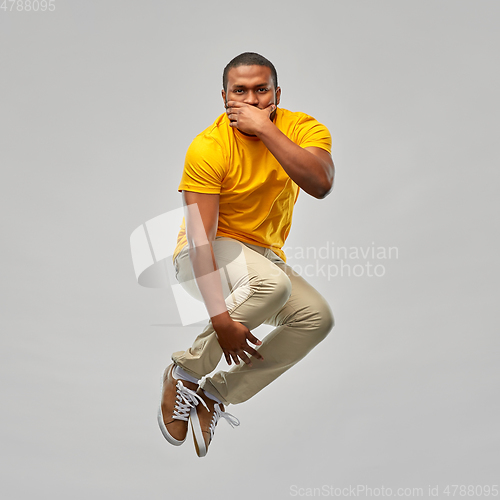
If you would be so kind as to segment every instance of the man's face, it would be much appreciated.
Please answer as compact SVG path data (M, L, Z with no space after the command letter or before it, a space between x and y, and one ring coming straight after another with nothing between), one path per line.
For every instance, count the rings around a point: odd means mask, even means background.
M229 69L228 76L227 91L222 90L222 96L226 107L228 101L238 101L263 109L272 104L278 105L280 101L281 88L274 89L271 73L271 69L265 66L255 65L243 65ZM271 115L271 120L274 119L275 111Z

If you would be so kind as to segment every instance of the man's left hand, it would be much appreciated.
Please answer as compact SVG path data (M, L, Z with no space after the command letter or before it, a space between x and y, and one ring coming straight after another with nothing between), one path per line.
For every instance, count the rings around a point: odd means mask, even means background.
M238 128L241 132L252 135L257 135L261 132L263 128L269 124L271 113L276 109L275 105L271 103L265 108L261 109L248 104L236 101L227 101L226 113L230 121L230 126Z

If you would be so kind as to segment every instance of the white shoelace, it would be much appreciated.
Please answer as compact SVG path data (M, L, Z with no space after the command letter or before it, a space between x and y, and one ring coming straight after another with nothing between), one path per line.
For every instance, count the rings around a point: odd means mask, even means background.
M197 394L192 390L184 386L181 380L178 380L176 385L177 389L176 401L173 414L173 419L188 421L191 408L195 407L201 402L205 407L208 411L208 408L204 400Z
M220 406L217 402L214 407L214 414L209 428L210 432L210 439L212 439L214 434L216 425L221 417L225 419L233 428L240 425L240 420L228 412L221 411Z

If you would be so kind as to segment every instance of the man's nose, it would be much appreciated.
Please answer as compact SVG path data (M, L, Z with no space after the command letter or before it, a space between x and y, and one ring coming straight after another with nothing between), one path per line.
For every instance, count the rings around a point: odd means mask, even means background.
M258 105L259 101L258 102L258 97L256 93L250 90L249 90L246 95L246 97L244 101L246 104L253 105Z

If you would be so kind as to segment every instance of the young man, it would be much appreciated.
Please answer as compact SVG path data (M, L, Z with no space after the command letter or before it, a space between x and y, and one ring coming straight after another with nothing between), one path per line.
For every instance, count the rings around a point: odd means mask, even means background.
M224 70L222 96L226 111L208 128L194 139L187 152L183 174L179 189L182 193L186 216L174 255L177 278L188 292L205 303L211 320L189 349L172 354L173 364L165 370L162 398L158 419L163 435L171 444L180 445L185 441L190 420L197 456L205 456L219 419L223 417L233 425L239 425L239 420L224 411L224 405L240 403L249 399L300 360L327 335L333 326L333 317L329 306L318 292L286 264L282 247L290 230L293 208L300 188L317 199L324 198L333 187L334 167L331 155L331 138L327 128L308 115L279 108L281 92L273 64L259 54L244 53L231 60ZM252 335L251 330L264 323L277 327L261 341ZM216 367L223 354L231 369L208 376Z

